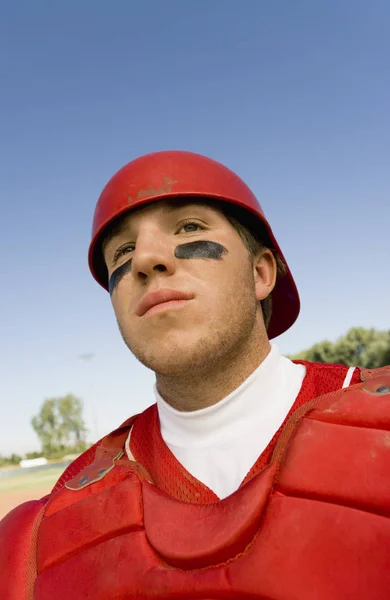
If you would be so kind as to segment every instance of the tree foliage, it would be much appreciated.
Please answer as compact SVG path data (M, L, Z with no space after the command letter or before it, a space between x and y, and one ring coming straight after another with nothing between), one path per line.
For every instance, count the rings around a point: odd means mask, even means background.
M315 362L343 364L349 366L357 366L365 368L376 368L390 364L390 331L378 331L374 329L356 328L352 328L343 336L334 342L326 340L316 344L307 350L293 356L291 358Z
M80 452L86 449L86 444L85 440L87 432L82 414L83 408L82 400L70 394L63 397L45 399L38 414L32 418L31 422L34 429L41 442L42 448L42 454L48 458L53 458L71 452Z
M22 457L16 454L12 454L9 456L1 456L0 454L0 467L7 466L12 466L19 465L19 464L22 459Z
M42 457L42 452L32 451L34 452L30 452L26 453L24 458L29 460L38 458Z

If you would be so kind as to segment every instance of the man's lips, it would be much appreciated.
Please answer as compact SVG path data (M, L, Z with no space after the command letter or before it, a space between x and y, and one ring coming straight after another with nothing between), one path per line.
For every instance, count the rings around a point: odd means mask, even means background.
M136 309L137 316L143 316L148 311L155 306L164 303L172 301L188 300L193 299L194 295L188 292L184 292L176 290L166 289L160 289L155 291L148 294L141 299Z

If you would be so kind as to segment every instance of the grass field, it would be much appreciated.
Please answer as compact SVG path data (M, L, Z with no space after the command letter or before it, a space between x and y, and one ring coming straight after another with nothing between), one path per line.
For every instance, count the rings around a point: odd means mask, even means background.
M0 519L17 505L31 499L38 499L48 493L64 470L62 466L61 468L54 468L31 473L27 471L21 470L20 473L5 477L0 477Z

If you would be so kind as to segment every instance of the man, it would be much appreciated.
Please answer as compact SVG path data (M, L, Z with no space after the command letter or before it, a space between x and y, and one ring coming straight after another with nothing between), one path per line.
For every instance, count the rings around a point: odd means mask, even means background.
M291 272L253 193L237 175L213 160L187 152L162 152L135 159L119 171L104 188L95 211L89 261L93 276L109 293L123 339L135 356L156 374L156 404L132 418L72 463L47 497L16 507L0 525L0 597L15 600L139 598L256 598L278 600L384 600L390 598L390 370L369 372L337 365L324 365L286 360L269 340L286 331L298 317L299 299Z

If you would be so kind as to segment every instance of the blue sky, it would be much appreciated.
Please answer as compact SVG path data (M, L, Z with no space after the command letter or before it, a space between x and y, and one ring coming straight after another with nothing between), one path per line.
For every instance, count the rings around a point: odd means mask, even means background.
M234 1L226 0L168 0L118 1L15 2L0 8L0 104L1 308L0 453L31 450L39 446L29 421L45 398L72 392L83 399L91 439L102 435L153 402L153 374L138 364L125 347L118 332L108 296L94 281L87 268L87 251L94 205L103 186L117 169L137 155L161 149L184 149L203 153L221 161L241 175L257 194L293 271L302 298L302 312L295 326L276 341L284 353L295 352L325 338L335 339L353 325L389 329L390 122L390 3L384 1L316 0ZM94 354L88 362L79 356Z

